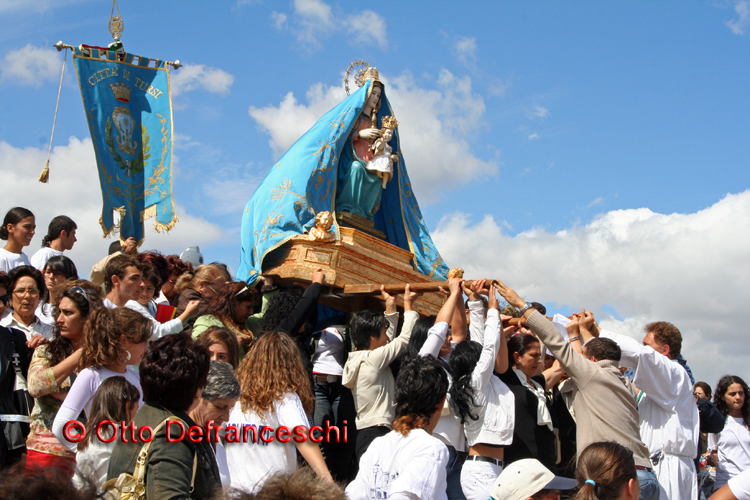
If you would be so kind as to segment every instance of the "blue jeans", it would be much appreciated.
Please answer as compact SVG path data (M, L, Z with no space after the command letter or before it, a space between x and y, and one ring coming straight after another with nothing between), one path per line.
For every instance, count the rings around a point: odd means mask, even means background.
M640 495L639 500L659 500L660 494L660 488L655 472L642 469L637 469L637 473L640 486Z
M461 470L468 454L468 452L457 451L453 446L446 446L449 452L449 459L446 467L447 473L447 494L448 500L466 500L466 498L461 487Z
M320 444L321 450L329 470L336 481L349 482L356 477L358 465L355 458L355 448L357 440L357 432L355 423L356 411L351 391L339 382L330 383L316 381L314 385L316 400L313 419L314 424L324 429L323 440ZM335 432L325 432L327 428L337 426L339 430L338 436ZM345 426L347 433L343 434Z

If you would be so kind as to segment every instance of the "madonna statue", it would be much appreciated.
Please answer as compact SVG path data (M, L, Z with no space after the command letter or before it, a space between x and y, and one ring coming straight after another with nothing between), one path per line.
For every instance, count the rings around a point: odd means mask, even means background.
M334 221L332 229L338 241L340 236L338 228L343 222L378 235L388 242L415 254L412 264L417 272L439 279L445 279L448 271L431 239L412 189L400 147L399 130L393 125L397 123L376 69L367 65L354 79L360 87L316 122L274 165L245 206L242 223L241 242L241 262L237 278L251 283L260 275L264 256L290 239L314 229L316 213L327 211L333 214ZM373 168L373 144L377 139L379 148L391 152L393 171L384 173L383 167Z

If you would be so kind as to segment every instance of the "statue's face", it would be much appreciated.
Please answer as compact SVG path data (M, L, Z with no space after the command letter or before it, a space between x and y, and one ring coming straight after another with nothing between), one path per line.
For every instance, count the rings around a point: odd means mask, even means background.
M332 217L329 212L328 214L327 212L320 215L319 222L320 227L321 227L326 230L330 229L332 226L332 221L333 223Z
M380 101L382 91L381 87L377 86L373 86L370 96L368 99L367 104L366 102L367 107L374 108L377 106Z
M391 129L385 129L383 133L383 138L385 142L389 142L393 137L393 130Z

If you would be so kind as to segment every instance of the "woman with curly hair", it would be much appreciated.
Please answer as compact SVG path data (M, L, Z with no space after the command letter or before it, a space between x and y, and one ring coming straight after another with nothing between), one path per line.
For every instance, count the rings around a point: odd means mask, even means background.
M737 376L728 375L721 378L714 393L714 404L726 419L725 426L721 433L709 435L709 449L712 453L718 455L718 464L716 468L716 477L715 490L719 489L729 480L743 471L750 469L750 402L747 396L749 391L747 385L743 379Z
M261 487L264 480L278 472L293 472L297 467L296 454L297 450L320 477L333 481L317 444L309 440L286 439L282 430L285 426L289 439L296 428L304 428L304 437L308 436L307 429L309 425L308 414L313 411L314 399L308 376L301 361L295 342L287 335L281 332L269 332L253 343L241 364L238 373L241 390L241 397L230 414L227 426L226 452L233 485L246 491L255 492ZM230 439L233 427L242 431L247 428L256 428L257 442L234 442ZM252 432L247 432L248 440L256 441ZM267 444L269 433L274 438ZM280 434L283 440L275 439Z
M185 272L176 280L172 292L174 296L171 303L176 308L175 316L181 315L191 301L196 300L200 302L198 315L205 314L210 300L215 296L224 284L232 281L225 267L216 263L212 263L199 266L193 270ZM195 317L193 317L185 327L184 333L191 334Z
M256 289L248 286L244 281L226 283L221 287L216 295L211 298L204 314L196 318L192 332L192 337L196 339L211 326L228 328L235 334L241 347L245 349L255 337L252 332L245 327L245 322L252 313L257 295Z
M103 381L113 376L123 376L140 391L141 386L139 374L131 367L140 363L147 346L147 342L153 333L150 321L139 313L126 308L109 309L100 307L91 313L84 328L84 340L79 362L80 372L58 412L54 420L52 428L56 437L73 452L77 444L66 439L63 428L69 421L77 419L81 411L90 416L91 400Z
M75 454L59 441L52 432L52 424L76 377L79 362L83 348L84 328L87 319L92 312L103 307L102 299L98 288L86 281L74 281L63 284L59 296L57 321L53 338L49 343L41 346L34 351L28 375L28 387L30 395L35 398L35 404L31 416L30 432L26 442L27 450L27 468L58 466L68 469L71 474L75 467Z

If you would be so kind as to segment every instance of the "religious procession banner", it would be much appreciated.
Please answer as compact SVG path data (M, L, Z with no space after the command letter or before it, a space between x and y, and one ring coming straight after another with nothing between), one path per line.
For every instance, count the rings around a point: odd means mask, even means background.
M103 199L103 209L100 221L105 237L119 228L121 240L133 237L141 244L144 238L144 219L155 217L155 231L169 231L178 220L174 210L172 191L172 162L173 128L168 66L164 61L92 47L80 46L74 50L73 58L96 156ZM115 224L114 211L120 214L120 221Z

